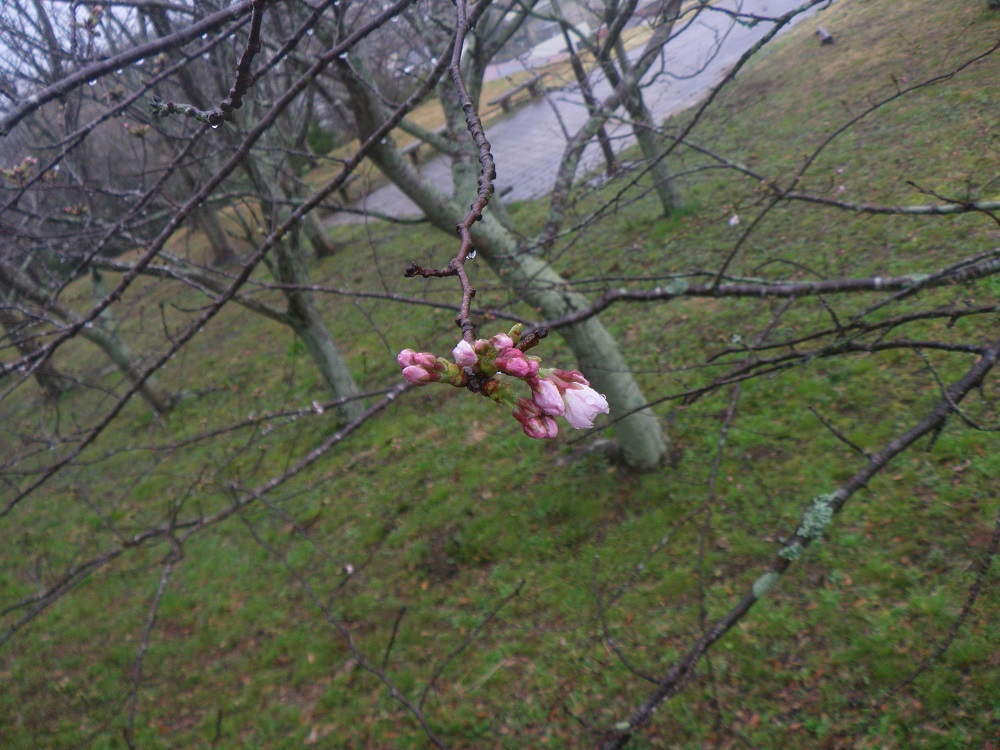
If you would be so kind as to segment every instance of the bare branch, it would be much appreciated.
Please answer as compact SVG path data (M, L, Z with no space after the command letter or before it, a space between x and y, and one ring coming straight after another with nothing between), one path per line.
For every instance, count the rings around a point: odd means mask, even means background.
M251 10L253 0L242 0L166 37L150 42L84 67L32 95L0 117L0 137L6 137L18 123L45 104L95 79L142 59L154 56L165 50L182 45L206 33L212 32L229 22L240 18Z

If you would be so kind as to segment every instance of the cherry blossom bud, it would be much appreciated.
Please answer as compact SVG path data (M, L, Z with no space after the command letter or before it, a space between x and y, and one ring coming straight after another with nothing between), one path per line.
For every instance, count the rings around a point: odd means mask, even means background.
M489 340L489 344L496 349L501 352L514 347L514 342L509 335L502 333L498 333Z
M544 415L540 417L534 417L522 423L522 428L525 434L529 437L537 439L551 439L556 437L558 433L558 425L551 417Z
M523 432L529 437L537 439L552 439L558 434L558 426L552 418L542 413L536 403L520 397L512 413L522 426Z
M401 351L397 356L397 362L402 369L404 369L415 364L414 356L417 353L413 350L408 348Z
M446 364L440 360L433 354L426 352L417 352L408 348L401 351L397 356L397 362L402 369L412 366L418 366L430 372L442 372Z
M565 411L565 404L558 388L550 379L535 379L529 383L533 391L533 399L535 403L546 415L555 416L562 416Z
M478 357L474 348L468 341L462 340L455 346L452 352L453 358L458 365L464 367L470 367L474 365L478 362Z
M440 375L435 372L430 372L422 367L416 365L412 365L404 368L402 372L404 379L414 385L421 386L431 382L435 382L440 380Z
M414 355L414 364L432 372L439 372L443 371L448 362L439 358L433 354L428 352L416 352Z
M520 422L521 416L534 417L540 416L543 414L540 408L534 402L523 397L518 397L514 409L514 415Z
M563 384L564 387L574 383L586 386L590 385L589 381L577 370L566 371L556 369L552 371L552 376L557 385L560 385L559 381L564 381Z
M513 376L521 378L533 377L537 375L538 365L536 361L522 358L508 360L507 366L501 369L505 372Z
M572 427L577 429L593 428L593 418L600 413L609 413L609 407L605 397L589 387L575 384L563 392L563 397L565 404L565 417Z
M515 377L521 378L536 377L539 365L537 360L525 357L522 352L514 348L505 351L495 359L495 364L497 369Z

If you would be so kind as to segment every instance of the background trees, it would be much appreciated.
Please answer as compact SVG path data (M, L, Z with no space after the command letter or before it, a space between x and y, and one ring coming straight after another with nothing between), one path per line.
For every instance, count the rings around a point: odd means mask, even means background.
M481 175L486 150L466 133L466 109L485 112L486 70L519 27L569 8L473 3L461 67L467 97L448 79L457 22L451 6L402 2L390 7L342 4L253 6L31 6L5 20L3 252L3 505L3 672L12 746L118 741L134 745L317 743L466 746L785 743L978 743L992 730L990 562L996 551L996 195L994 30L984 9L842 5L823 20L839 41L821 48L805 27L655 134L661 159L642 148L615 182L577 180L579 153L599 127L621 117L649 136L637 102L642 69L671 73L669 50L711 17L729 14L736 29L793 18L773 8L663 7L659 24L623 41L642 56L624 65L615 36L636 6L593 9L609 29L578 41L614 86L568 142L555 192L543 203L504 206ZM392 360L403 346L445 353L456 343L455 314L487 336L518 321L556 331L533 350L547 363L581 367L612 401L612 429L630 463L652 467L673 437L664 468L643 476L565 436L552 446L528 440L495 404L440 386L408 390ZM302 236L322 244L310 217L327 217L382 178L392 181L422 209L426 222L336 225L333 251L311 259ZM356 126L330 155L309 152L309 123L320 109ZM427 179L402 151L415 133L448 157L446 180ZM451 277L400 273L407 263L442 270L453 262L478 290L474 298ZM684 204L664 221L661 164L668 164ZM329 377L322 364L339 359L350 377ZM466 221L477 257L453 233ZM879 28L907 29L889 43ZM465 207L479 196L482 221Z

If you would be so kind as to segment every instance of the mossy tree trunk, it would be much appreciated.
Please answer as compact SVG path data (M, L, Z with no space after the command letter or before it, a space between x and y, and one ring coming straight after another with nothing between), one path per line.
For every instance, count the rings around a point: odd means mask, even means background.
M176 403L175 397L159 385L154 376L145 374L143 367L128 345L118 334L113 324L110 312L106 310L93 324L84 325L77 313L32 284L21 272L0 263L0 283L22 304L38 309L38 319L50 318L66 324L80 326L80 336L99 347L116 366L128 382L138 386L136 391L157 412L163 414L169 412ZM93 277L95 298L103 300L107 295L100 275L95 273Z
M30 326L28 322L9 308L0 306L0 325L6 333L8 339L12 341L20 354L27 359L33 359L38 353L42 346L30 333ZM65 379L61 376L50 358L35 366L33 370L33 376L47 399L54 400L63 392Z
M322 379L327 388L336 399L349 399L337 407L336 412L339 419L345 423L361 416L366 408L358 397L360 392L352 376L348 365L312 299L312 293L300 289L286 288L283 292L286 302L286 320L306 347L318 369ZM299 238L294 235L287 240L277 243L273 249L274 257L270 267L279 283L299 286L309 285L309 278Z
M117 332L110 308L106 308L96 319L92 327L83 329L82 335L99 346L114 363L131 384L139 383L138 392L156 412L164 414L170 411L176 403L175 397L160 386L156 378L151 375L143 379L142 367L129 346ZM101 301L107 296L108 292L102 276L97 269L92 268L91 274L95 301Z

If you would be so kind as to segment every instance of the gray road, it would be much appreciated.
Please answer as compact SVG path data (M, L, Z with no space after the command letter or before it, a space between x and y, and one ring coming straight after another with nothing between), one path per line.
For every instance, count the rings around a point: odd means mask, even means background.
M497 191L511 190L504 197L509 201L536 199L551 192L567 139L564 132L574 133L587 120L587 113L580 93L573 88L552 92L487 129L497 167ZM665 47L661 59L644 79L644 99L657 122L698 102L722 79L743 53L772 28L772 24L762 22L752 27L734 22L723 13L707 12L702 14ZM390 185L371 192L354 207L394 216L419 215L419 209L394 186ZM802 0L743 0L743 10L761 16L781 14L802 4ZM449 162L440 156L421 166L422 173L439 185L451 185ZM618 151L635 143L626 124L611 122L608 129ZM602 155L595 142L585 150L579 175L601 167ZM603 77L595 75L591 84L599 100L610 93L611 87ZM357 221L360 217L341 214L330 223ZM722 0L721 5L735 9L739 0ZM799 23L814 10L797 18ZM527 64L539 64L545 61L536 59Z

